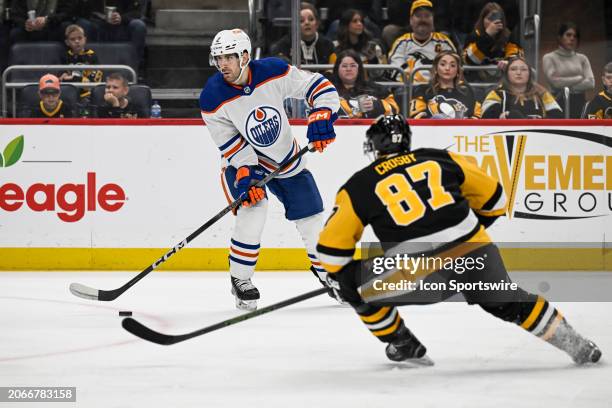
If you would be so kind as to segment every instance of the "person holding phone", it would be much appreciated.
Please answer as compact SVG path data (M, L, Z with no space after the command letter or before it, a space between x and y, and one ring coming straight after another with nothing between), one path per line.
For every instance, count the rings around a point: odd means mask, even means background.
M484 71L479 71L471 73L466 73L466 77L473 81L482 80L487 81L499 79L499 74L506 67L507 63L506 59L514 55L524 56L524 52L521 47L510 39L511 33L507 26L505 14L501 6L497 3L493 2L489 2L483 8L477 21L473 32L466 38L465 47L463 53L463 58L465 65L479 66L480 65L497 65L498 72Z

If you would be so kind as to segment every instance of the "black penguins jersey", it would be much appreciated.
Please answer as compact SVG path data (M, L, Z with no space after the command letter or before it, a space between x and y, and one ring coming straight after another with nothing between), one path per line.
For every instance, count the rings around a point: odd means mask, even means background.
M413 118L434 118L443 117L452 119L473 118L480 118L481 114L481 107L480 102L476 99L472 88L466 84L461 84L457 87L449 89L438 89L437 91L428 85L425 85L417 87L410 103L410 110L409 115Z
M592 119L612 119L612 93L607 91L608 90L603 90L590 101L587 105L584 113L583 118Z
M396 243L412 241L439 243L462 242L478 235L479 240L490 241L476 214L481 216L496 217L504 214L506 210L506 200L501 185L466 157L448 151L435 149L419 149L414 151L380 158L353 175L337 194L334 210L321 233L317 248L322 264L328 272L336 272L353 259L356 243L360 240L365 226L370 224L380 243Z

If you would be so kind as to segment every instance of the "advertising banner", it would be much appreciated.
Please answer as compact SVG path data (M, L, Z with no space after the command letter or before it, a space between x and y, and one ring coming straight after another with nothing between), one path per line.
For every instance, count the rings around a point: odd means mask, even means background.
M6 121L0 123L0 269L142 269L195 230L227 205L220 183L221 156L201 121L138 121L126 126L123 122L106 123L81 121L74 123L39 124ZM506 246L537 251L541 248L567 246L595 251L597 261L590 269L604 269L612 223L612 139L607 121L572 123L564 127L562 121L484 121L482 125L474 121L418 121L412 123L413 148L436 147L467 155L501 183L509 200L508 214L490 228L491 237ZM336 126L337 140L324 154L312 153L307 155L308 168L313 172L323 199L326 217L332 207L336 192L352 174L370 162L361 150L368 123L340 123ZM272 196L263 239L259 267L266 269L304 268L307 263L300 238L293 223L285 220L283 207ZM227 265L227 247L233 225L233 215L226 215L207 230L164 267L172 269L225 269ZM296 139L304 145L306 127L299 122L292 125ZM367 229L364 240L375 241L374 235Z

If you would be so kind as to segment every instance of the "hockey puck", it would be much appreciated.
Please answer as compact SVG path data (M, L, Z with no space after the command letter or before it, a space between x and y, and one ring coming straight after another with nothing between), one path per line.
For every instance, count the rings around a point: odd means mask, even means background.
M119 311L119 316L132 316L132 312L130 311Z

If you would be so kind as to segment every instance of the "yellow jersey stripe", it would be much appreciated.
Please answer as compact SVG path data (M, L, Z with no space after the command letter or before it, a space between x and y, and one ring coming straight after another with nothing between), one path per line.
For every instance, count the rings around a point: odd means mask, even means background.
M371 323L376 322L380 320L390 311L391 307L382 307L380 310L373 314L369 316L360 316L361 320L366 323Z
M536 303L534 307L528 317L521 325L521 327L527 330L531 327L537 318L540 314L543 307L546 301L542 298L543 297L538 296Z
M402 320L399 314L399 312L394 323L392 326L386 329L378 331L372 331L372 335L373 334L378 337L384 336L389 334L392 333L397 330Z

